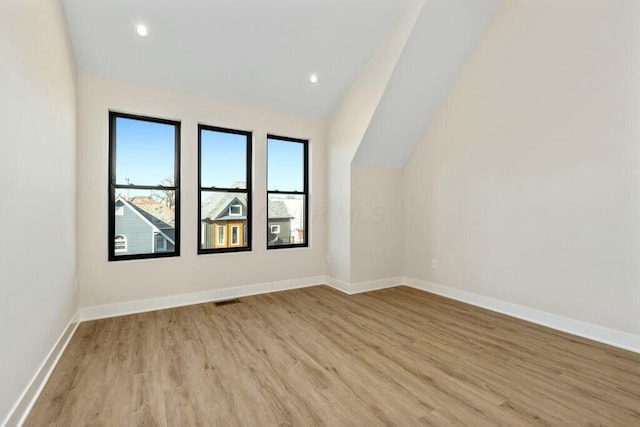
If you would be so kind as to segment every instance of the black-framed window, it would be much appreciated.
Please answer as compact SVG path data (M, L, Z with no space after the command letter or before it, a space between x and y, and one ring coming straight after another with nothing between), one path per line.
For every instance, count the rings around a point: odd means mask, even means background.
M309 203L308 154L308 140L279 136L268 134L267 140L267 249L302 247L308 247L309 233L308 208Z
M198 254L251 251L252 215L251 167L252 151L252 132L210 126L198 124L198 179L199 183L198 200L199 209L198 224Z
M108 254L109 261L178 256L180 251L180 122L143 116L113 112L109 112L109 151Z

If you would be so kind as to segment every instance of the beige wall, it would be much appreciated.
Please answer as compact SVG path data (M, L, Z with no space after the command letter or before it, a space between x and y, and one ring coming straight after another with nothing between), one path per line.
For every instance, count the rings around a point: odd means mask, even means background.
M119 82L81 74L79 84L78 206L80 303L83 307L245 285L323 275L325 247L326 177L325 173L326 155L325 127L323 121L285 115ZM109 110L180 120L182 125L181 257L153 260L107 262L107 196L108 114ZM197 255L197 123L253 131L254 175L253 252ZM310 139L310 211L311 215L310 248L266 251L266 133Z
M632 333L640 333L640 51L640 3L634 0L540 1L510 0L503 3L405 171L405 275ZM440 268L431 270L431 258L439 259Z
M0 346L0 424L16 402L70 320L76 309L75 286L75 122L75 67L67 35L61 2L48 0L0 0L0 179L2 186L0 213L3 235L0 241Z
M412 2L326 123L83 75L79 79L78 141L76 154L75 72L60 2L40 0L0 1L0 94L0 134L3 142L0 169L4 189L0 221L6 228L0 246L1 268L0 353L0 418L7 414L75 311L76 242L81 307L328 274L351 283L404 275L636 334L640 333L640 28L640 3L634 0L504 1L405 171L351 164L353 156L367 128L423 2ZM182 120L182 255L177 258L107 263L108 110ZM197 256L197 127L200 123L254 131L254 252ZM304 249L265 251L265 146L266 132L311 139L311 247ZM431 270L431 259L439 260L439 269ZM400 204L404 214L395 216Z
M402 170L375 166L357 165L353 164L351 170L351 282L356 283L397 277L402 276L403 264L403 211Z
M415 22L425 0L411 0L398 21L384 39L336 108L328 121L328 137L329 143L327 168L330 179L328 183L328 234L327 239L329 264L326 269L329 276L347 282L351 282L351 244L350 239L352 235L350 228L351 216L351 194L353 190L351 183L351 163L362 139Z

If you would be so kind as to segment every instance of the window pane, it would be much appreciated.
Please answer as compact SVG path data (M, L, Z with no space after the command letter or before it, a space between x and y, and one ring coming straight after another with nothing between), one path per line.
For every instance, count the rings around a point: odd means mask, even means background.
M268 191L296 191L300 192L304 191L304 144L301 143L268 138Z
M175 252L175 192L171 191L116 189L115 211L122 213L115 216L115 256Z
M231 227L231 244L234 245L238 245L239 243L239 230L240 226L238 225L234 225L232 226Z
M201 191L200 228L200 249L212 249L239 248L248 246L247 193Z
M268 246L275 246L289 244L301 244L305 242L305 222L304 218L305 208L305 195L293 195L269 194L268 199L268 220L267 235Z
M223 244L226 248L226 229L227 229L226 225L217 225L219 226L214 226L215 230L217 230L216 237L217 235L217 241L216 245L221 247ZM206 239L206 235L205 233L205 237Z
M201 187L214 187L246 189L247 165L247 149L248 137L244 135L201 129Z
M175 135L176 127L172 125L120 117L116 117L116 184L125 185L129 184L142 185L158 185L173 186L175 170Z
M114 248L116 252L120 252L128 250L127 249L127 244L126 237L121 235L116 235L114 241Z

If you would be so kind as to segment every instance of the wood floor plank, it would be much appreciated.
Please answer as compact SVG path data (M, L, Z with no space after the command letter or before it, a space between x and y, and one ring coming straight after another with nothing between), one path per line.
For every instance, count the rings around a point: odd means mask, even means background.
M324 286L243 298L240 303L220 306L211 303L81 323L27 420L26 426L110 426L114 425L183 426L202 425L227 426L302 425L350 426L421 425L640 425L640 355L615 348L417 290L402 287L349 296Z

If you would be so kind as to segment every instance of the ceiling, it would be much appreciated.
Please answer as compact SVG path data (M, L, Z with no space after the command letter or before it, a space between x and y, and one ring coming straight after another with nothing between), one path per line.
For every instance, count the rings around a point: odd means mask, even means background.
M377 46L402 12L408 0L100 0L63 0L70 33L79 70L85 73L213 98L219 100L311 117L324 117L331 113ZM149 26L150 37L142 38L135 34L135 26L138 22ZM314 85L309 82L309 76L313 71L319 75L319 82Z
M404 167L452 88L457 77L475 48L499 4L499 0L425 0L424 4L367 129L354 158L353 163L399 168Z

